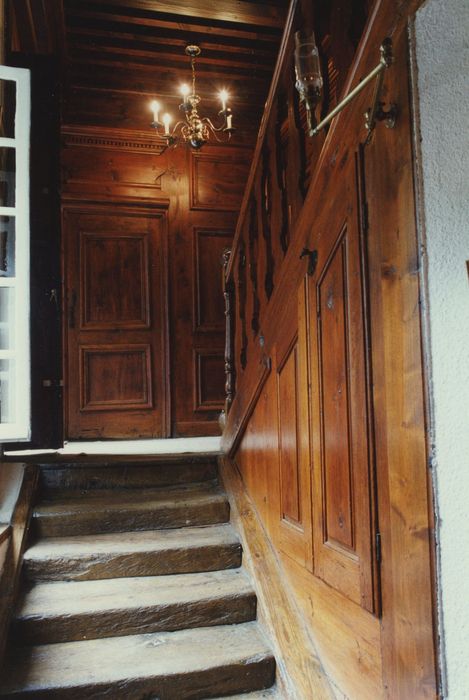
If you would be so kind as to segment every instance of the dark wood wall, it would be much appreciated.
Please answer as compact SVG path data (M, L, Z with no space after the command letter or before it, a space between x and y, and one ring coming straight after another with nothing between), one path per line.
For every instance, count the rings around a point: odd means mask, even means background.
M170 422L159 434L176 436L217 434L218 419L224 401L224 315L222 291L222 252L230 246L252 151L249 146L206 146L203 151L195 153L183 147L160 154L150 131L125 129L116 114L132 113L137 124L143 124L148 115L148 101L136 99L133 94L120 94L118 106L107 94L97 90L82 96L80 101L65 103L62 131L62 205L64 213L71 207L86 210L90 203L106 203L116 211L124 204L136 207L163 207L166 213L167 239L166 257L168 314L169 320L165 342L169 352L164 371L169 375ZM129 415L122 413L122 437L129 429ZM74 437L80 437L80 427L73 427ZM66 306L70 304L70 290L66 290ZM110 437L119 437L114 428Z
M20 0L8 6L10 60L34 67L38 55L52 56L60 82L61 114L61 201L63 216L63 288L65 437L141 437L219 433L218 416L223 405L224 323L222 296L221 254L231 242L258 127L284 23L286 0L266 4L228 0L214 13L209 3L140 3L129 0L117 3L74 0L41 3ZM190 79L190 65L183 49L190 43L200 43L203 52L197 62L197 90L202 97L201 114L216 119L220 104L215 94L223 87L229 90L236 134L229 146L207 144L200 153L192 153L185 147L161 153L151 130L150 102L157 97L174 117L179 109L178 85ZM99 220L107 231L101 235L101 268L79 255L93 233L84 229ZM33 381L48 381L59 400L60 379L42 371ZM92 335L85 304L100 306ZM60 244L57 228L51 229L57 254ZM52 300L61 299L54 279L47 283L56 292ZM87 284L92 276L101 280L101 287ZM126 237L123 227L126 220L133 233ZM47 446L48 438L35 436L35 441ZM47 151L46 140L37 136L42 149ZM59 347L56 332L48 334ZM109 273L113 258L117 274ZM164 318L159 313L163 302Z
M275 89L271 92L242 207L226 277L226 293L229 298L232 343L228 347L227 368L232 367L224 444L234 457L249 492L268 531L316 644L325 669L344 697L374 700L381 698L412 700L437 697L432 597L434 578L431 565L433 538L426 456L419 306L418 255L416 235L406 22L418 3L354 3L354 15L339 1L327 3L298 2L291 29L313 21L324 67L325 93L317 114L326 111L378 63L380 45L385 36L392 36L396 63L385 73L383 99L398 105L398 119L394 130L379 124L368 144L363 115L372 102L373 88L370 84L315 141L304 137L304 113L293 88L292 41L286 43Z

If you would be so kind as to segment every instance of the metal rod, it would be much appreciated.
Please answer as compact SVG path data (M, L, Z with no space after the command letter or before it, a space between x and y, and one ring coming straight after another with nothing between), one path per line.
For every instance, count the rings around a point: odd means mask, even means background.
M360 93L362 89L378 75L387 68L386 63L381 62L342 100L314 129L311 135L316 135L323 128L331 122L334 117L344 109L344 107L352 101L356 95Z

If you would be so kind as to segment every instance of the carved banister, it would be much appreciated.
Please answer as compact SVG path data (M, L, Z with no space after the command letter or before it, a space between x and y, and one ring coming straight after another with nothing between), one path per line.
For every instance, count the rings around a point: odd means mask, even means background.
M226 330L225 337L225 353L224 357L225 365L225 396L225 415L228 415L229 410L233 400L235 392L235 375L236 373L234 359L234 339L235 333L234 329L233 296L234 289L233 280L225 275L230 259L231 253L231 249L225 249L222 256L223 268L223 293L225 305L225 326Z
M227 277L233 274L233 262L236 257L244 223L249 207L249 202L259 164L262 156L262 151L279 82L283 69L285 61L288 57L287 49L288 49L294 20L299 0L291 0L287 16L284 32L282 38L278 57L263 116L261 122L257 141L243 198L233 242L231 258L226 271Z

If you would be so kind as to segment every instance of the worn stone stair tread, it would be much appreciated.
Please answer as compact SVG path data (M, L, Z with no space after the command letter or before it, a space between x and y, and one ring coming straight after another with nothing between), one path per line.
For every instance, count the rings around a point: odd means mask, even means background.
M134 462L128 460L122 464L116 463L116 457L111 463L103 464L89 464L90 456L85 463L41 465L40 483L42 491L49 496L54 496L56 491L89 489L98 490L105 488L111 489L144 488L155 486L164 486L192 482L198 482L215 479L217 475L216 461L213 457L189 458L185 455L181 455L176 459L157 461L150 463Z
M35 580L82 580L195 572L239 567L241 560L241 546L238 538L230 523L225 524L162 530L128 532L45 538L40 540L24 553L23 568L27 578Z
M44 538L72 534L91 534L99 532L113 532L127 530L146 530L156 528L171 528L227 522L229 518L229 503L225 494L212 485L174 489L169 491L162 489L157 489L118 491L105 491L101 496L84 494L79 497L58 502L54 500L40 503L34 510L34 525L37 533Z
M142 501L155 500L164 500L173 496L202 493L222 493L217 480L213 479L197 482L179 483L161 486L155 485L145 487L109 488L79 488L75 489L65 488L56 488L45 493L39 505L35 509L46 507L52 509L61 506L66 509L75 505L77 506L83 502L92 504L101 501L113 501L122 503L134 501L138 499Z
M256 597L251 584L241 568L221 571L150 577L108 579L92 581L45 583L37 584L24 594L18 606L13 623L13 636L22 643L53 643L84 639L132 634L243 622L253 620L256 614Z
M7 697L62 698L106 697L131 699L142 698L142 692L161 700L180 700L211 697L252 691L271 686L274 681L275 661L255 623L243 624L81 641L39 646L13 650L5 678L0 687L0 696Z
M287 696L275 686L263 690L233 695L214 698L211 700L262 700L266 699L271 700L288 700Z

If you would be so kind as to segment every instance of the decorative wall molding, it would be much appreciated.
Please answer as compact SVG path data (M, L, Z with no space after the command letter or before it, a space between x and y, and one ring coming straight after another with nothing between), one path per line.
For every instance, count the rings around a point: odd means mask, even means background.
M162 153L165 145L157 144L151 133L134 130L105 128L101 127L85 126L76 127L70 126L63 126L61 130L64 146L98 147L102 149L117 150L140 153L145 152L157 156Z

